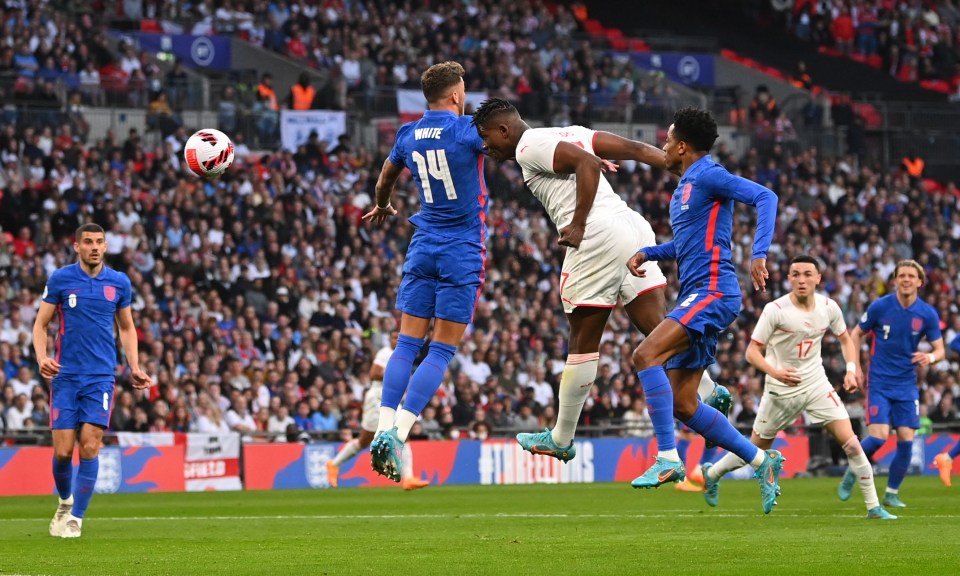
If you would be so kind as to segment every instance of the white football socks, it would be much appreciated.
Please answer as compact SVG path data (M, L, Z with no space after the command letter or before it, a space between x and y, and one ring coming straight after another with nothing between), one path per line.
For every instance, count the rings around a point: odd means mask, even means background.
M378 426L376 434L389 430L395 426L395 422L397 415L396 409L383 406L380 406Z
M406 442L413 424L418 420L418 415L414 414L406 409L401 409L397 414L395 426L397 427L397 435L401 442Z
M570 445L573 439L583 406L590 393L598 371L599 352L583 354L569 354L560 381L558 397L558 411L556 425L552 432L553 441L560 447L566 447Z
M847 456L850 470L855 476L864 498L865 505L868 511L873 508L879 505L879 499L876 491L873 474L873 470L868 458L864 453L857 437L855 435L843 445L843 449Z
M346 443L337 454L333 460L334 465L340 466L360 452L359 440L355 438Z

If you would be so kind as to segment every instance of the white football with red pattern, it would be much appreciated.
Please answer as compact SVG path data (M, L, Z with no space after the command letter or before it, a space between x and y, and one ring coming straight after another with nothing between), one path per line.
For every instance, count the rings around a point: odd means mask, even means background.
M230 138L221 131L214 129L201 129L190 136L184 147L184 158L187 165L196 175L209 178L220 176L234 161L234 147Z

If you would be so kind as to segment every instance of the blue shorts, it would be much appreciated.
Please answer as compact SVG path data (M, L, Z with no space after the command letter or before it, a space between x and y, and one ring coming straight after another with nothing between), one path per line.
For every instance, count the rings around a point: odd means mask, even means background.
M51 429L75 429L82 423L88 423L107 428L112 410L115 381L113 376L57 375L51 383L52 398L51 405Z
M421 318L437 318L468 325L472 320L484 279L486 258L484 245L480 242L441 236L418 229L414 234L406 254L402 278L397 297L397 308L404 313Z
M896 391L878 389L874 386L868 386L867 393L867 405L866 418L867 424L886 424L895 428L904 427L915 429L920 429L919 408L919 391L915 386L910 394L910 390Z
M704 291L687 293L678 298L678 305L665 317L679 323L686 330L689 341L689 349L670 358L664 365L665 369L685 369L704 368L714 363L719 333L726 329L738 316L742 303L740 294L726 295L721 293Z

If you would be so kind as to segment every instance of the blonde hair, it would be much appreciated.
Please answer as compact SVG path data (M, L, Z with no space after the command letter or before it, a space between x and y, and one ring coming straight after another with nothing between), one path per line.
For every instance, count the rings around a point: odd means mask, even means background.
M916 261L912 259L905 259L897 262L894 272L894 277L898 276L899 269L902 267L910 267L914 268L917 272L921 283L925 283L925 272L922 266Z

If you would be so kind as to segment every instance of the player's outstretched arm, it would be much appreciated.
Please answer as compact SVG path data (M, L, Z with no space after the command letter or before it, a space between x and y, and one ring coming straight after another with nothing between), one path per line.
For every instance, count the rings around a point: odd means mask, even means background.
M385 221L387 217L395 215L398 212L392 206L390 198L396 182L402 172L403 167L395 164L387 157L383 165L375 187L376 194L375 206L361 218L364 220L368 220L375 224L379 224Z
M858 349L857 344L851 336L849 332L843 332L838 337L841 348L842 354L846 363L846 373L844 377L843 387L847 392L851 392L859 388L859 384L857 374L859 370Z
M647 164L658 169L667 170L664 151L657 147L646 143L625 138L608 132L598 131L594 135L593 146L595 154L602 158L617 160L632 160ZM679 176L679 168L670 171Z
M48 327L54 315L56 308L53 304L41 301L33 329L33 342L34 350L38 363L41 377L48 379L52 379L59 371L61 367L59 363L53 358L49 357L47 353Z
M709 189L712 194L724 198L728 198L757 208L757 222L755 238L753 244L751 274L755 290L765 290L765 284L769 274L765 267L767 252L772 241L776 219L778 199L775 193L769 189L748 179L734 175L721 168L706 172L700 180L700 185Z
M559 245L578 248L583 238L587 219L596 197L604 164L600 158L569 142L562 141L557 144L554 152L553 165L553 172L560 174L576 174L576 205L571 222L560 231Z
M139 367L139 351L138 340L132 317L131 307L127 306L118 310L116 314L116 318L119 329L120 340L132 375L134 388L141 389L149 388L152 384L152 379Z
M764 354L765 350L765 345L760 344L755 340L751 340L745 355L747 361L754 367L768 375L789 386L795 386L799 384L801 380L795 368L779 368L774 366L767 361Z

